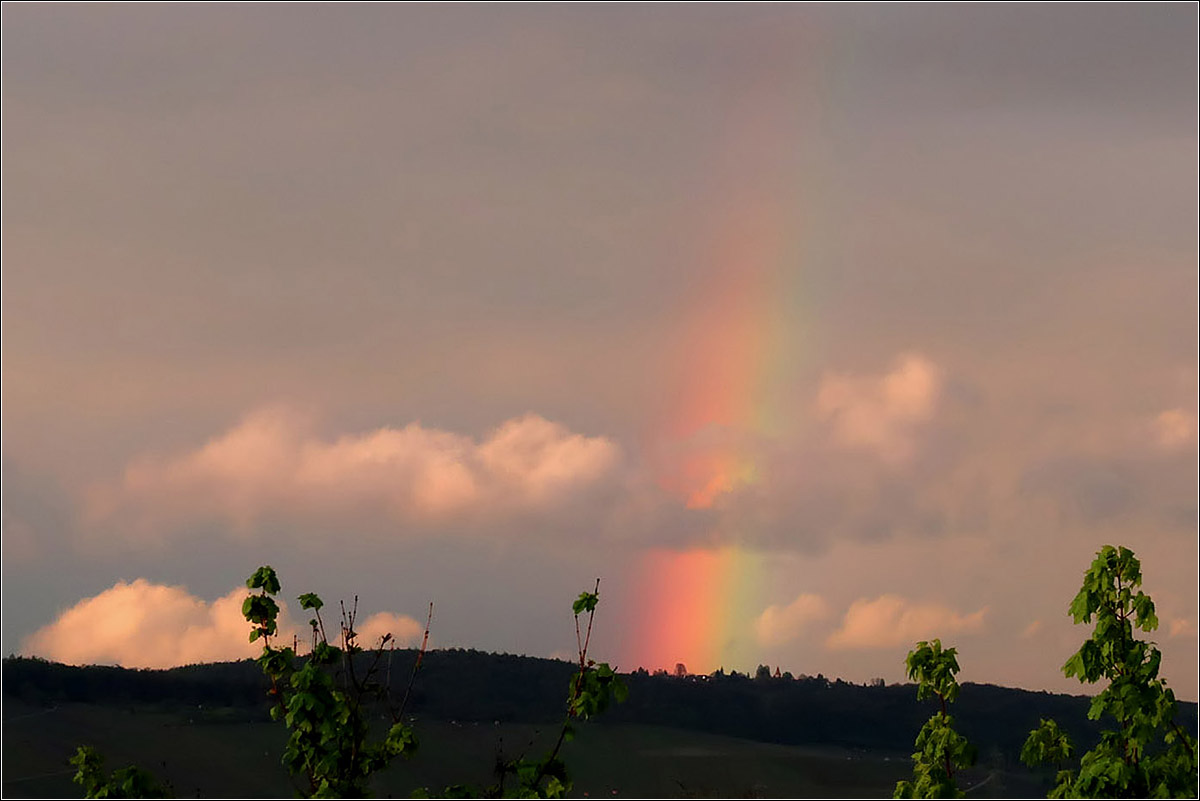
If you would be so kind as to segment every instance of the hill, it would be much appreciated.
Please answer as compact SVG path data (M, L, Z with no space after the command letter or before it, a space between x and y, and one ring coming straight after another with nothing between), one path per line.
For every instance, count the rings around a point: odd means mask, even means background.
M649 796L710 795L888 795L896 779L906 777L913 738L930 712L929 703L917 703L913 685L863 686L822 678L750 678L739 674L677 677L639 672L626 676L631 697L585 730L567 758L577 777L577 789ZM110 752L112 765L131 760L153 769L159 761L180 794L227 795L292 795L277 756L285 736L282 727L268 720L264 677L252 661L197 665L166 670L138 670L99 666L73 667L36 659L10 658L3 661L5 794L51 795L72 789L61 765L76 743L91 742ZM431 786L465 780L486 782L498 747L511 754L528 747L559 721L573 665L562 661L461 650L428 652L409 705L424 743L417 758L381 778L380 794L403 794L424 781ZM974 795L1038 793L1049 777L1027 771L1016 761L1020 746L1040 717L1055 717L1085 749L1098 739L1099 724L1085 720L1089 698L967 683L955 708L959 729L980 749L976 780L989 782ZM396 650L391 657L390 682L402 693L416 653ZM1180 704L1180 724L1196 732L1196 703ZM191 766L180 764L184 752L190 754Z

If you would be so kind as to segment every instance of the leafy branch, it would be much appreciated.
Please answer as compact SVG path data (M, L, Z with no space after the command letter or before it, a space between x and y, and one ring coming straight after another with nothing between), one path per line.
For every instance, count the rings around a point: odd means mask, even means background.
M299 661L292 647L274 648L270 639L277 635L279 606L272 597L281 591L274 569L264 565L247 580L248 589L260 591L245 598L242 614L252 626L249 641L264 640L264 649L257 661L271 681L272 719L283 719L291 733L282 760L290 774L303 776L307 781L306 794L312 797L364 797L370 777L400 756L410 757L418 745L414 731L403 722L404 703L391 709L391 726L382 740L374 741L371 737L366 705L373 699L387 699L388 688L375 680L385 648L393 642L391 634L383 635L362 677L355 668L355 657L363 651L356 641L357 596L349 612L341 603L340 647L330 644L321 612L323 601L313 592L297 597L302 609L311 610L312 651L306 659ZM432 613L432 606L415 672L424 654Z
M1092 634L1062 667L1063 674L1089 684L1107 679L1109 685L1094 698L1087 713L1090 720L1111 716L1118 727L1102 732L1100 743L1080 758L1078 774L1061 766L1071 756L1071 743L1053 721L1044 721L1031 733L1022 751L1022 759L1032 766L1051 761L1059 766L1051 797L1195 797L1197 793L1196 741L1175 723L1176 705L1174 693L1158 675L1162 656L1155 643L1137 639L1134 631L1153 632L1159 625L1152 599L1139 589L1142 583L1141 564L1129 548L1106 545L1098 552L1068 610L1076 624L1095 624Z
M170 796L166 788L160 784L156 778L146 770L132 765L116 770L109 774L104 771L104 759L92 746L79 746L75 754L68 762L78 770L73 777L73 783L81 785L87 798L161 798Z
M626 685L607 663L596 663L588 654L595 612L599 599L599 578L592 592L582 592L572 605L577 642L578 670L570 681L564 719L554 746L547 754L539 759L518 758L508 761L498 754L496 768L497 782L480 793L470 787L459 785L445 788L442 795L446 797L472 797L479 795L486 797L562 798L573 788L565 764L559 756L562 746L574 738L576 722L589 719L605 711L611 702L624 702L628 692ZM586 628L581 627L580 617L587 614ZM508 785L509 776L516 778L516 787Z
M953 728L953 719L948 713L948 704L956 700L960 689L956 678L959 668L954 648L943 649L939 639L930 642L922 641L906 657L907 676L918 683L917 697L920 701L932 695L937 695L940 709L922 726L916 741L917 751L913 753L913 779L898 782L893 794L894 798L930 798L963 797L954 780L955 770L974 765L977 750Z

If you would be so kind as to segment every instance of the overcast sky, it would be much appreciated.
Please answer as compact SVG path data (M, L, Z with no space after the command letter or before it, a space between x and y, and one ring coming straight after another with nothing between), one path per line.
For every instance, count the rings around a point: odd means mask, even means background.
M1058 669L1088 634L1066 611L1096 550L1108 542L1133 548L1158 607L1165 676L1183 698L1197 698L1197 8L1178 5L766 5L4 5L3 16L3 649L75 662L163 665L250 655L237 589L259 563L278 568L287 598L312 589L331 599L358 594L372 627L411 641L434 600L433 644L566 657L574 644L569 601L602 577L594 655L622 667L752 670L761 662L800 674L902 680L904 655L917 639L937 637L959 648L963 680L1078 692Z

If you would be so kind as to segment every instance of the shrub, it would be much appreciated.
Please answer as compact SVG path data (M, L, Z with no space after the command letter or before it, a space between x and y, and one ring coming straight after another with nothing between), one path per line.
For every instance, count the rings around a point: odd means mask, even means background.
M1196 741L1175 723L1176 707L1174 693L1158 675L1162 655L1154 643L1135 638L1135 631L1152 632L1159 626L1152 599L1139 589L1142 583L1141 564L1130 549L1105 545L1097 554L1068 610L1076 623L1095 624L1092 634L1062 668L1064 674L1092 684L1105 679L1109 684L1093 699L1088 714L1089 719L1112 718L1118 727L1102 731L1100 743L1081 757L1077 773L1061 767L1072 754L1071 742L1054 721L1042 721L1027 740L1020 756L1030 766L1052 761L1060 767L1050 797L1197 797Z
M948 704L956 700L960 689L956 679L959 669L954 648L943 649L940 640L919 642L906 658L907 677L918 682L918 701L936 694L941 708L924 724L916 740L917 751L913 753L913 780L897 782L893 798L933 798L960 797L964 794L956 787L954 770L974 765L977 750L953 728L953 719L948 713Z
M311 797L365 796L369 778L399 756L410 757L418 746L414 731L404 723L403 713L428 642L432 603L422 645L401 702L393 707L388 696L389 687L376 681L378 666L392 635L388 634L373 651L363 674L357 672L355 656L361 653L354 628L358 599L348 613L342 604L340 645L330 645L321 613L323 602L314 592L298 596L301 609L311 610L312 652L303 660L298 659L292 648L273 646L279 608L273 597L281 591L274 569L264 565L247 580L247 587L260 591L245 598L243 614L252 625L250 641L263 640L265 649L257 661L271 681L272 718L283 720L291 732L282 760L290 773L304 777ZM587 657L595 611L599 598L599 578L593 591L581 593L573 605L580 670L571 679L564 721L554 748L542 759L499 760L496 784L481 791L461 784L443 789L443 796L509 796L559 798L571 789L571 781L559 754L564 743L573 739L575 723L602 713L612 700L623 701L627 688L607 663L598 663ZM367 711L374 700L387 701L392 725L381 739L372 740ZM586 635L580 627L580 616L587 614ZM429 790L422 788L416 794L427 795Z
M130 766L116 770L110 776L104 772L104 758L91 746L79 746L75 754L68 762L78 769L72 781L82 786L87 798L160 798L169 796L166 788L162 786L152 774L136 766Z

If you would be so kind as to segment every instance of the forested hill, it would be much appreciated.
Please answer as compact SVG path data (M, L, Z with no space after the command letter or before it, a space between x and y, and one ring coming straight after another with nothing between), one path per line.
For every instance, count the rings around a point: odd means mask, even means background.
M917 732L933 710L930 702L918 703L913 685L865 686L818 678L751 678L740 674L678 677L640 673L625 676L630 691L628 702L609 710L600 721L656 724L786 744L831 745L908 753ZM166 670L138 670L99 666L73 667L34 659L9 657L3 661L3 695L46 706L64 703L188 705L242 708L248 717L267 717L266 680L253 661L197 665ZM415 683L410 709L415 716L454 721L551 722L560 719L573 666L563 661L453 649L428 652ZM1086 720L1089 698L965 683L954 711L958 727L985 754L1014 761L1026 736L1041 718L1054 718L1086 749L1098 739L1099 723ZM382 668L397 693L405 691L416 652L396 650ZM1197 704L1180 702L1178 722L1194 734L1197 727Z

